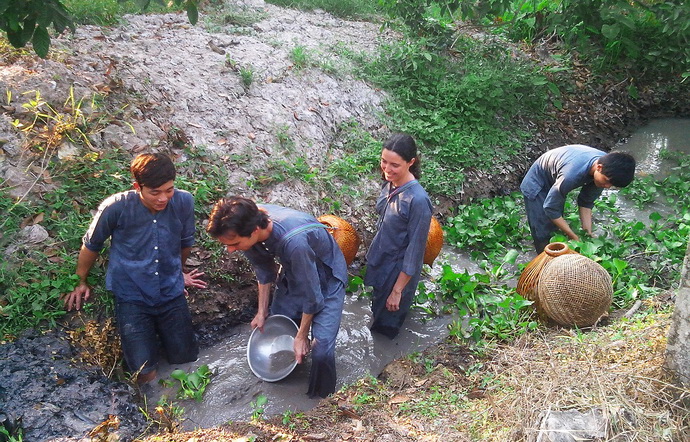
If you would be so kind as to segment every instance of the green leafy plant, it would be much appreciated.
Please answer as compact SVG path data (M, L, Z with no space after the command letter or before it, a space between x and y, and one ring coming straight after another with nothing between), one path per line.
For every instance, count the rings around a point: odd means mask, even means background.
M285 410L282 414L281 420L282 424L288 426L289 429L294 430L297 426L296 420L304 419L304 413L300 412L296 412L291 410Z
M481 2L461 1L460 18L499 26L515 39L536 41L547 36L557 36L569 46L578 48L581 53L592 60L600 60L601 66L606 68L612 65L624 66L638 63L645 66L642 75L649 73L655 75L682 74L682 79L690 75L690 50L687 45L690 16L690 6L683 2L663 2L653 1L631 2L624 0L615 0L604 2L597 0L542 1L534 2L516 2L504 0L492 0ZM630 95L636 94L633 86Z
M292 60L294 67L298 70L304 69L308 66L309 62L309 53L307 49L300 45L296 45L290 52L290 59Z
M7 442L23 442L23 433L21 429L17 429L17 431L11 433L4 425L0 425L0 439Z
M538 324L532 317L532 312L526 308L533 303L524 299L505 283L511 275L503 271L504 264L513 264L517 255L514 251L507 253L500 264L489 269L484 273L471 274L466 271L462 273L456 273L448 265L444 265L442 279L438 282L441 298L450 301L452 307L457 309L460 319L454 321L450 328L450 335L458 338L478 342L483 339L511 340L528 331L536 329Z
M480 45L475 41L466 37L458 37L453 57L433 47L433 42L412 34L402 41L382 46L378 57L362 66L362 76L390 93L390 99L387 103L387 124L397 130L412 134L421 146L424 157L424 173L421 179L427 191L442 195L455 196L463 192L464 170L469 167L495 171L520 151L520 142L528 137L528 131L520 129L520 117L529 115L529 119L540 118L546 105L547 87L542 80L543 76L535 66L514 59L505 48L499 45ZM504 129L509 124L513 129L509 132Z
M261 394L257 396L255 400L251 402L252 409L252 413L251 418L255 421L261 419L265 411L266 404L268 403L268 398L264 395Z
M250 67L241 67L239 73L240 73L240 77L245 88L249 88L254 80L254 70Z
M210 381L212 374L207 365L202 365L195 371L188 373L180 369L174 370L170 375L170 377L178 381L180 385L177 395L178 399L193 399L199 402L201 401L206 388Z
M529 233L524 221L524 211L522 197L519 193L512 193L511 195L500 197L482 199L469 204L456 206L455 214L449 217L445 225L446 241L450 244L462 249L470 249L473 258L490 257L505 254L507 246L519 244Z

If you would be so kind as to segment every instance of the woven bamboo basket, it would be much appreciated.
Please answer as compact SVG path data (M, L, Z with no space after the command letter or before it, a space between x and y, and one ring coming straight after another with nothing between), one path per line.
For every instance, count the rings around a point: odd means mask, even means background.
M612 302L613 288L610 276L602 266L587 257L577 254L568 254L557 257L546 263L540 275L537 288L539 303L548 317L560 325L583 327L591 326L607 315Z
M443 245L444 235L442 228L438 220L432 216L423 260L423 263L431 266L436 258L439 254Z
M536 303L537 310L540 310L538 303L537 288L539 277L545 265L550 261L559 256L567 254L574 254L578 253L569 248L567 244L562 242L554 242L547 245L544 250L531 261L527 265L524 269L517 283L516 291L523 297Z
M327 229L335 239L344 255L348 267L354 260L361 243L359 236L351 224L339 217L332 215L323 215L318 217L318 221L325 225Z

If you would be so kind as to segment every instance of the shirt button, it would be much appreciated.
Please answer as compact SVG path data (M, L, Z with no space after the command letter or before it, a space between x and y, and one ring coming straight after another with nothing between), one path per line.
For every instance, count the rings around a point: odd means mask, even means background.
M157 220L153 220L153 223L157 223Z
M155 272L155 275L158 275L158 272Z
M158 246L156 246L155 245L154 250L158 250Z
M158 263L159 261L160 260L156 259L155 262Z

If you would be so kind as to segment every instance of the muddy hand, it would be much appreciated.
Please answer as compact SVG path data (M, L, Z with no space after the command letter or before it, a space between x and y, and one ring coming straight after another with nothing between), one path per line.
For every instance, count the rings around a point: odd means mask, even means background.
M183 273L184 279L184 283L185 287L206 288L208 283L199 278L205 274L198 269L194 269L187 273Z
M90 288L87 284L82 282L70 293L61 295L62 300L63 298L64 305L67 311L71 311L74 307L75 310L80 310L83 302L89 299L91 293Z
M293 347L295 354L295 358L298 364L301 364L304 360L304 359L308 354L310 350L310 344L308 339L297 336L294 341Z

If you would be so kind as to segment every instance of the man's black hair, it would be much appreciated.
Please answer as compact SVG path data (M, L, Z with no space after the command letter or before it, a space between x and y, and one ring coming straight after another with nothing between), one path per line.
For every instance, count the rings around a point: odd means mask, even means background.
M255 203L251 200L240 196L234 196L222 199L215 204L210 216L206 230L209 235L215 238L231 233L235 234L242 237L250 237L257 227L262 229L267 227L270 220L267 213L259 209Z
M130 170L136 182L142 187L156 188L166 183L175 179L176 175L175 167L170 157L162 153L148 153L139 155L132 160Z
M633 181L636 167L636 160L629 154L621 152L612 152L599 158L598 161L602 166L601 173L607 177L612 185L620 188L625 187Z

